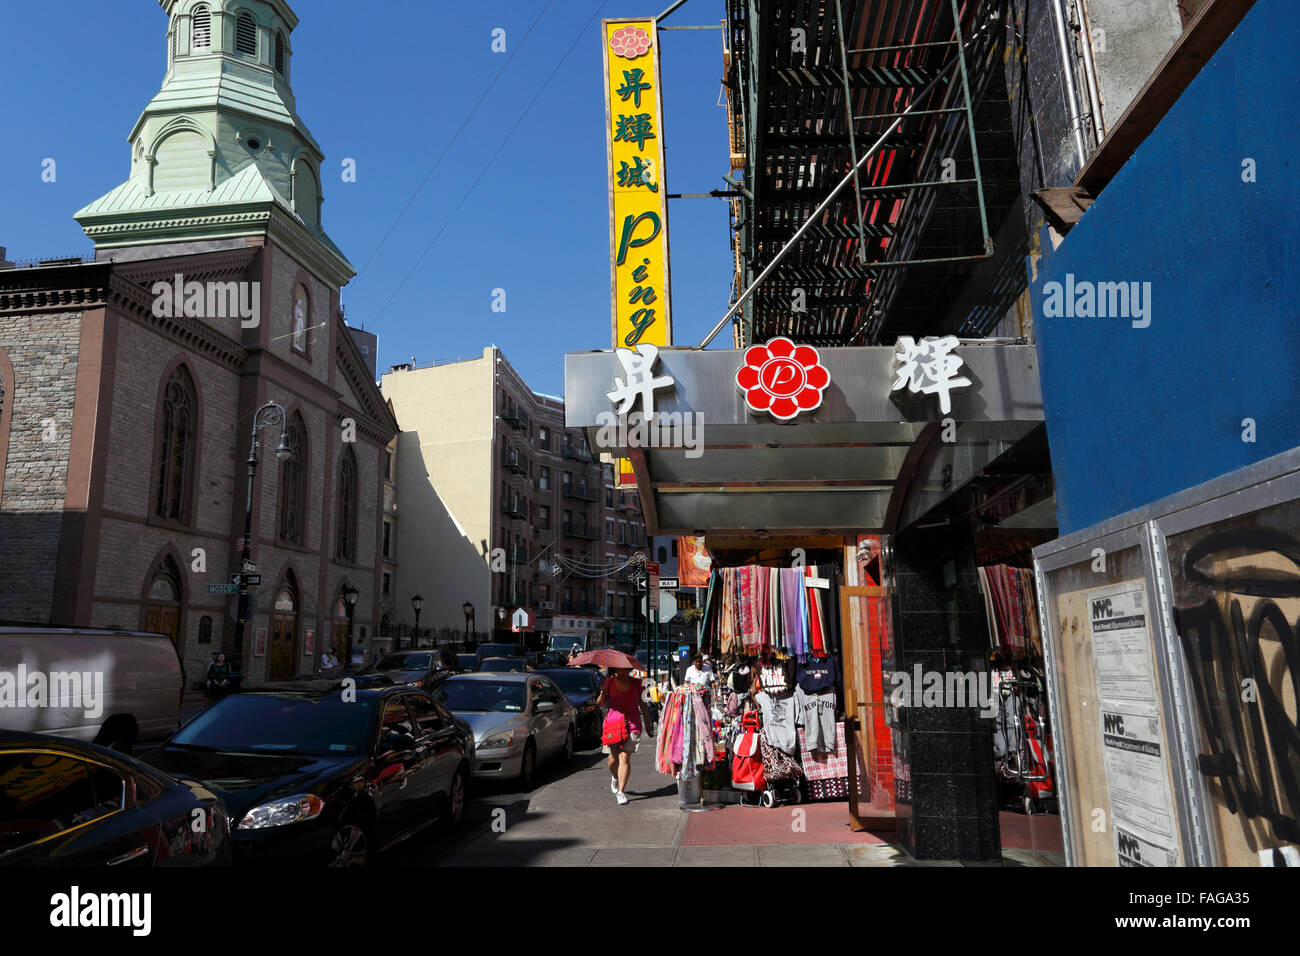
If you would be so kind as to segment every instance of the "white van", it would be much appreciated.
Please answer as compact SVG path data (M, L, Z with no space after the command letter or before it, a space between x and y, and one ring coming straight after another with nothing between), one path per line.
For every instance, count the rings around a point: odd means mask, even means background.
M0 627L0 730L46 733L99 744L128 753L136 742L161 739L177 729L183 690L182 666L170 639L162 635L121 631L68 628Z

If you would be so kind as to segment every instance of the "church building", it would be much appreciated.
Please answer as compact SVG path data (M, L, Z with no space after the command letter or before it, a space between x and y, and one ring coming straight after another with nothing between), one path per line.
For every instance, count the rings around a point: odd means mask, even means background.
M166 76L130 132L127 180L74 214L95 247L94 258L0 267L0 622L153 630L171 635L188 670L205 665L216 651L236 652L238 596L230 593L233 574L256 574L243 631L242 668L251 684L310 671L326 646L342 656L363 639L367 654L393 608L382 568L385 451L399 428L340 309L340 289L356 271L322 227L322 150L298 115L291 85L295 15L285 0L160 0L169 21ZM248 568L240 559L249 510Z

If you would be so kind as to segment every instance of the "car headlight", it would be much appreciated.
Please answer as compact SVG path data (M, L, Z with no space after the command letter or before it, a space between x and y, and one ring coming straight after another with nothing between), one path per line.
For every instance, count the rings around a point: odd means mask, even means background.
M262 804L248 811L238 825L238 829L261 829L285 825L312 819L320 815L324 808L324 801L315 795L301 794L282 798Z
M515 732L512 730L507 732L498 734L485 738L482 742L477 745L477 749L485 750L504 749L513 746L515 739Z

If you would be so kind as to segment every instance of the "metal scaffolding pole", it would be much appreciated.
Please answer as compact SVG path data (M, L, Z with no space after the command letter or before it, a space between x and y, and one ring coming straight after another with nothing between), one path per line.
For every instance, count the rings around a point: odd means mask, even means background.
M853 113L852 94L849 82L846 42L842 9L842 0L836 0L837 32L841 55L845 118L848 129L859 236L857 250L859 263L866 263L866 240L863 216L863 207L859 177L855 130L855 119Z

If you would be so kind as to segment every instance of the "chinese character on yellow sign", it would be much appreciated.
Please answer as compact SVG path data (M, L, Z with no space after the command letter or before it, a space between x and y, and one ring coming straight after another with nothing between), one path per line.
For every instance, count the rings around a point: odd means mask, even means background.
M610 187L613 342L614 348L630 348L640 344L670 345L672 341L668 286L668 240L666 195L663 185L663 137L656 22L652 19L628 20L602 20L606 90L606 137Z

